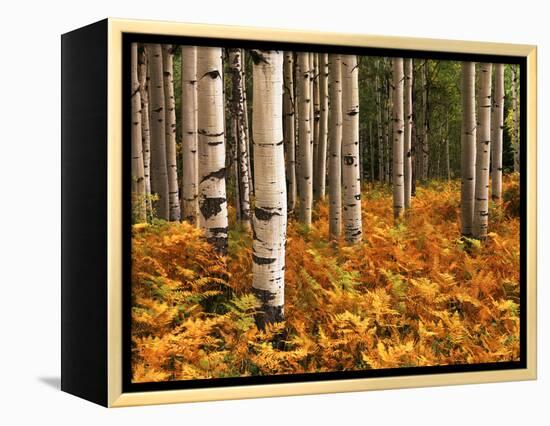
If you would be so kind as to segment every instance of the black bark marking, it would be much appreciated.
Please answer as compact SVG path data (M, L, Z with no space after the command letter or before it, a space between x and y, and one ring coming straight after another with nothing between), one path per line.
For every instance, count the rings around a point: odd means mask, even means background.
M199 208L204 218L207 219L218 214L222 211L221 205L226 202L226 198L222 197L215 197L211 198L204 198L201 200Z
M198 134L210 137L219 137L224 135L224 133L223 131L218 133L210 133L208 132L204 129L198 129L197 132Z
M249 54L253 61L255 65L259 65L261 63L269 64L269 63L266 58L260 50L251 50L250 49Z
M253 262L259 265L265 265L274 263L277 259L275 258L271 258L261 257L254 254L252 254L252 256Z
M209 179L214 178L221 179L225 177L226 168L224 167L221 168L221 169L212 172L202 178L201 182L203 182Z
M344 163L345 165L349 166L353 165L354 161L354 157L350 155L347 155L343 157Z
M213 71L206 72L203 76L203 78L207 76L208 76L212 79L221 78L221 75L219 71L217 70L211 70Z
M278 215L276 216L280 216L282 215L280 211L282 209L271 209L259 207L255 207L254 212L255 216L258 220L267 221L271 220L272 217Z

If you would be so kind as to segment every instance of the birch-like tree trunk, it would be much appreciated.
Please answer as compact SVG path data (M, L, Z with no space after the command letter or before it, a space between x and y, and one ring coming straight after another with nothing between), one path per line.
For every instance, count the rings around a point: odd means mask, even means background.
M219 253L225 254L227 249L228 223L226 187L224 115L222 52L221 48L207 47L197 47L197 60L198 138L199 170L199 221L201 228L205 230L207 241L211 243Z
M194 46L182 46L181 51L181 85L182 91L181 114L182 146L182 194L181 201L182 219L187 221L192 224L198 223L198 216L199 212L198 207L198 168L197 121L197 48Z
M294 80L294 53L288 50L284 55L284 83L283 106L285 151L287 194L287 206L289 212L293 212L296 207L297 190L296 171L296 140L295 117Z
M492 104L491 95L491 84L492 64L488 63L480 63L480 92L478 98L478 106L479 116L477 133L476 150L475 192L473 227L473 236L478 239L485 239L487 235L488 223L489 179L489 173L491 138L491 108Z
M477 127L476 122L475 89L475 63L471 62L462 62L461 71L462 118L461 129L461 234L468 237L472 235L474 209L475 187L476 142Z
M404 137L404 148L403 152L404 156L404 204L406 209L411 208L412 180L412 137L413 115L412 93L413 81L413 68L412 59L409 58L404 60L404 83L405 87L404 94L404 106L405 110L404 114L405 118Z
M349 242L359 242L362 238L361 207L361 194L359 170L359 105L358 82L358 70L357 57L353 55L342 55L342 115L343 119L342 134L342 160L343 200L343 220L345 240Z
M148 88L149 84L149 80L146 49L144 45L138 46L138 70L139 86L141 101L142 144L144 169L144 176L146 200L146 206L147 216L150 218L152 214L151 193L150 168L150 120Z
M422 163L422 180L427 180L429 176L429 109L428 105L429 99L429 84L428 77L429 65L428 60L425 60L423 65L422 76L422 96L423 100L422 104L423 108L423 112L422 116L423 120L422 125L423 125L422 146L422 155L421 159Z
M260 312L256 317L258 328L264 328L266 323L281 322L284 318L284 280L287 215L287 205L282 121L283 71L283 53L276 51L256 51L254 56L253 75L253 95L254 99L253 120L253 143L255 167L254 173L255 195L253 257L253 291L261 303Z
M146 46L150 73L150 103L151 151L151 192L155 199L152 206L156 216L161 219L169 220L169 192L167 168L166 156L165 129L165 102L163 70L162 48L160 44L149 44Z
M181 216L180 210L179 191L177 168L176 137L176 115L173 76L173 45L162 45L163 55L163 69L165 102L165 131L166 155L168 179L169 191L169 217L171 221L179 221Z
M320 102L319 79L319 55L316 53L310 53L310 64L311 72L310 76L312 84L312 95L313 103L311 111L313 115L312 120L313 126L312 130L313 142L313 179L312 183L313 187L313 193L314 201L319 200L319 195L317 191L319 187L318 183L319 178L317 174L318 170L317 165L319 157L319 137L320 115Z
M377 61L377 71L375 77L376 98L377 112L377 130L378 152L378 179L381 183L384 179L384 161L383 156L384 144L384 140L382 122L382 106L381 87L379 79L378 72L380 67Z
M329 178L329 235L331 239L338 239L341 235L342 211L341 185L342 173L341 175L342 165L341 155L342 149L342 86L341 82L342 72L341 59L340 55L331 54L329 60L329 84L330 108L329 127L330 131L329 146L330 151L329 156L329 170L328 174Z
M299 109L298 132L299 139L298 150L298 164L299 170L298 189L300 201L299 210L299 221L307 226L311 225L313 193L312 189L312 151L311 116L310 112L311 108L311 91L309 53L298 52L297 57L297 67L296 71L297 87L296 101Z
M317 138L318 140L318 153L316 161L314 165L316 171L315 175L314 186L314 192L319 200L324 199L326 190L326 164L327 150L328 128L328 75L329 71L328 66L328 54L319 54L319 66L318 70L319 92L319 110L318 125L319 129Z
M399 220L403 214L405 197L404 190L404 118L404 104L403 100L404 86L404 81L403 58L393 58L393 142L393 165L392 169L393 177L392 181L393 187L393 203L394 219Z
M244 107L244 97L242 77L243 73L243 65L240 48L233 48L229 50L229 61L232 77L232 94L233 104L232 108L235 119L235 139L237 158L236 164L238 173L237 180L239 199L239 209L241 222L245 228L250 229L250 212L248 156L248 146L244 118L245 114Z
M518 74L517 65L510 65L511 70L512 84L511 90L512 102L512 144L513 152L514 168L514 172L520 172L520 144L519 121L519 103L518 96L519 98L518 87Z
M137 43L131 43L131 102L132 124L131 138L132 144L132 165L131 169L132 173L132 189L134 208L135 220L140 223L146 221L146 197L144 173L142 136L141 110L142 106L140 92L140 85L138 75L138 48Z
M253 171L251 157L253 155L250 155L251 151L250 137L249 122L247 95L246 72L246 54L244 49L241 49L242 73L241 79L243 94L244 116L244 128L245 142L249 155L247 155L248 166L249 192L249 198L254 194L253 183Z

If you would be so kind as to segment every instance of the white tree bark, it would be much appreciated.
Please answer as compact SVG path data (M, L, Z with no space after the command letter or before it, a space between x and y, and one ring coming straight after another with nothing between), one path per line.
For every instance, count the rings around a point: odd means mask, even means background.
M296 206L297 191L296 172L296 140L295 117L294 80L293 76L294 62L294 53L288 50L284 55L284 84L283 105L285 152L286 172L287 194L287 206L289 212L293 212Z
M132 43L131 48L131 101L132 123L131 139L132 143L132 164L131 168L132 174L132 186L135 220L137 222L146 222L146 198L143 157L142 136L141 110L142 106L140 92L140 85L138 75L138 48L137 43Z
M503 139L504 117L504 103L505 99L504 82L504 64L495 64L495 81L493 105L492 136L492 199L499 200L502 195L502 159Z
M165 131L165 100L163 74L163 70L162 49L160 44L149 44L146 46L150 73L150 102L151 150L151 193L157 198L153 203L153 209L157 217L165 220L169 220L169 192L167 168L166 156Z
M197 48L194 46L181 46L181 85L182 91L181 114L182 140L182 194L181 201L182 219L187 221L192 224L197 224L199 212L198 197L198 157L197 153L198 149L197 141L198 137L197 132Z
M461 233L465 236L471 236L472 232L474 211L475 179L476 147L476 136L477 132L475 98L475 63L471 62L462 62L461 71L462 120L461 127Z
M151 217L152 213L151 194L150 167L150 114L148 90L149 81L146 48L142 45L140 50L138 46L138 75L140 88L141 106L142 138L142 143L144 170L144 175L146 199L146 206L147 216Z
M359 242L362 238L361 207L361 195L359 169L359 106L358 83L358 70L357 57L353 55L342 55L342 114L343 118L342 137L343 216L344 236L347 242Z
M233 102L233 111L235 119L235 125L237 162L236 164L238 172L237 177L239 209L241 223L248 229L250 229L250 200L248 160L248 139L246 134L245 123L244 95L242 78L243 74L243 65L240 48L229 49L229 63L232 75L232 80L233 90L232 94Z
M298 189L300 201L299 210L299 221L307 226L311 225L313 193L312 189L312 149L311 116L310 112L311 108L311 91L309 53L298 52L297 57L297 67L296 71L297 89L296 101L299 109L298 126L298 134L299 138L298 151Z
M341 235L341 225L342 221L341 176L342 162L341 158L342 146L342 91L341 78L342 72L341 59L340 55L331 54L329 60L329 73L330 109L329 126L330 132L329 145L330 149L329 160L329 234L331 239L338 239Z
M319 102L318 133L317 158L314 165L315 171L314 192L319 200L324 199L326 190L326 164L327 150L328 128L328 75L329 71L328 66L328 54L319 54L318 82L319 96Z
M422 166L422 180L427 180L429 177L429 120L428 95L429 87L428 76L429 64L428 60L425 60L423 65L422 74L422 86L423 112L422 117L423 121L422 123L423 127L422 136L422 154L421 158Z
M404 151L404 204L406 209L411 208L412 180L412 153L411 149L412 139L413 113L412 97L413 75L413 68L412 59L405 59L404 67L405 81L405 94L404 92L405 102L404 106L405 108Z
M393 203L394 219L399 220L403 214L405 197L404 189L404 163L403 159L404 155L404 109L403 94L404 83L403 58L393 58L393 142L393 166L392 170L393 176L392 182L393 186Z
M377 68L375 78L376 97L377 115L377 130L378 152L378 179L381 183L384 179L384 140L382 120L382 106L381 87L379 79L379 72L380 66L378 61L377 63Z
M205 47L197 47L197 60L198 138L199 168L199 195L200 225L205 231L207 241L211 243L218 252L225 254L227 249L227 233L228 222L226 189L224 115L222 52L221 48Z
M168 179L169 191L169 217L171 221L179 221L181 214L180 210L179 191L177 168L176 139L176 116L174 90L173 75L173 45L162 45L163 55L163 72L165 100L165 131L166 155Z
M253 142L255 169L254 173L255 195L253 258L253 291L261 303L261 313L256 316L258 327L263 328L266 323L281 322L284 318L284 281L287 208L282 120L283 68L283 53L276 51L256 51L254 55L253 76L253 95L254 99L253 120Z
M474 205L473 236L478 239L485 239L487 235L488 223L489 173L491 138L491 84L492 64L488 63L480 63L480 92L478 98L478 107L479 115L476 146L475 198Z

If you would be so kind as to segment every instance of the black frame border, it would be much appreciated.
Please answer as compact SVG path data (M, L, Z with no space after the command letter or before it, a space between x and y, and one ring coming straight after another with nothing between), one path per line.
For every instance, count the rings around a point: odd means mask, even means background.
M516 56L462 53L450 52L332 45L237 39L210 38L190 36L173 36L130 33L123 33L122 38L122 178L122 239L122 301L122 389L123 393L171 390L184 390L206 388L324 381L441 374L527 369L527 220L527 117L529 113L527 101L527 56ZM473 364L461 364L383 369L339 371L332 372L206 379L185 380L161 382L133 383L131 379L131 143L130 138L131 130L130 45L134 43L152 43L224 47L238 47L248 49L272 49L329 53L352 54L367 56L397 57L516 64L520 66L520 141L524 141L520 146L520 230L520 361Z

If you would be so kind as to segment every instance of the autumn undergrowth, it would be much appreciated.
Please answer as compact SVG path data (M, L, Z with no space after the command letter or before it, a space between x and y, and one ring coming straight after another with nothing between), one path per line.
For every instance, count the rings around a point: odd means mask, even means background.
M252 293L251 234L231 221L228 257L217 256L202 237L201 231L188 224L157 221L152 225L134 225L132 245L132 359L133 381L141 382L351 370L497 362L515 360L519 358L519 187L517 174L504 177L503 202L490 204L489 236L483 242L461 238L459 231L460 182L430 182L417 188L412 207L397 227L393 222L391 190L382 184L365 187L362 203L363 223L363 243L350 245L341 241L333 244L328 241L328 208L326 202L317 203L314 224L307 230L291 217L288 226L285 283L285 321L258 331L253 319L259 305ZM277 335L286 335L284 345L275 346L271 343ZM207 301L214 298L219 302L214 312Z

